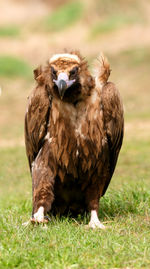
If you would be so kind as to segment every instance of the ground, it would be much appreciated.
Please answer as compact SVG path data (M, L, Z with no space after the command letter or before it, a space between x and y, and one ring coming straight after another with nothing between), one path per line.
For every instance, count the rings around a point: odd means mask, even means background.
M150 268L150 262L150 172L149 168L150 158L149 152L150 144L150 111L149 68L150 54L149 50L150 42L150 4L147 0L121 1L103 1L60 1L19 1L7 0L0 3L1 16L0 27L0 87L2 91L0 98L1 111L0 116L0 217L0 268L35 268L39 269L64 268ZM34 86L32 71L36 66L44 62L55 52L59 52L68 47L80 50L89 61L90 69L93 64L93 60L102 50L108 57L112 69L110 80L115 82L120 91L123 100L125 112L125 137L116 170L109 188L105 196L101 199L99 217L106 227L105 231L95 231L87 229L87 224L90 216L80 216L76 219L66 218L52 218L49 226L22 226L22 223L30 219L32 206L31 195L31 180L24 145L24 116L27 97Z

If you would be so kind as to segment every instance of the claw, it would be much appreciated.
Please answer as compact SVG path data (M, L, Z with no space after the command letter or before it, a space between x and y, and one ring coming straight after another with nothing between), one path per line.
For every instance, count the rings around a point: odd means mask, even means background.
M51 220L50 219L48 216L44 216L44 207L41 206L38 210L33 216L31 219L31 223L34 223L32 224L37 223L47 223Z
M38 223L37 224L43 223L41 224L47 224L50 220L51 219L47 216L44 216L44 207L41 206L38 210L33 216L30 220L31 221L26 222L22 224L24 226L28 226L30 223L34 224Z
M93 229L99 228L100 229L106 229L106 228L100 221L94 222L95 221L90 221L89 223L89 227Z
M31 222L43 223L44 221L44 207L42 206L40 207L39 207L38 211L35 213L34 214Z
M40 221L36 220L38 219L32 218L31 217L30 222L33 224L37 224L35 223L39 224L42 223L43 224L47 224L49 221L49 219L45 217L43 217L45 218Z
M99 221L96 210L92 210L91 213L91 218L88 226L93 229L99 228L100 229L105 229L105 226Z

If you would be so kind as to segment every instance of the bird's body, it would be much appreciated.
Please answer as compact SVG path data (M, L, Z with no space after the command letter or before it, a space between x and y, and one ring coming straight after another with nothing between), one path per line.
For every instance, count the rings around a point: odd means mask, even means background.
M100 197L105 193L115 168L123 137L123 110L118 91L113 83L107 82L109 74L109 66L107 60L102 56L98 76L95 78L91 76L87 68L87 64L78 53L72 54L62 54L53 56L50 60L49 64L43 72L40 68L35 71L35 75L38 85L34 90L30 98L26 115L25 124L25 130L26 146L31 172L33 183L33 218L40 222L44 220L44 215L49 212L57 214L64 214L70 212L74 214L81 213L85 211L91 211L90 227L103 227L97 217Z

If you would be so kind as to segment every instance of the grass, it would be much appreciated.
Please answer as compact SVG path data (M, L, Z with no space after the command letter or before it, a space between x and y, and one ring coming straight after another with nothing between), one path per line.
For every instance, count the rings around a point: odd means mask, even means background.
M31 212L31 182L24 147L2 148L1 153L0 165L1 169L0 174L0 182L1 186L0 191L1 200L0 225L0 268L28 268L48 269L51 268L121 268L125 267L138 268L150 266L150 238L149 234L150 216L150 185L149 178L150 174L148 169L150 160L149 155L149 141L131 140L125 140L115 175L105 197L101 199L101 203L99 216L108 228L104 231L95 231L87 229L86 226L89 220L89 216L79 217L75 220L68 217L59 219L52 217L51 222L47 227L43 226L34 226L30 225L26 227L20 225L29 219Z
M142 69L145 65L150 71L150 67L148 66L150 59L150 54L149 47L145 46L141 47L136 47L132 48L128 47L127 49L123 50L116 55L112 56L110 56L112 64L116 64L116 69L119 65L119 68L121 68L121 66L128 71L127 69L127 65L131 68L136 68L138 67ZM124 66L123 65L122 63L124 63Z
M63 30L71 25L80 19L83 10L83 6L81 2L77 1L78 2L72 2L65 4L57 9L53 11L53 13L45 18L43 24L44 29L48 30L49 31L59 31Z
M105 19L102 21L96 24L91 30L91 35L90 33L91 38L94 38L98 36L99 35L106 34L115 31L124 27L125 26L135 23L137 21L137 17L132 15L132 17L130 14L130 16L126 14L117 14L110 16Z
M139 25L143 24L147 22L146 15L143 11L143 7L142 3L138 0L132 0L134 1L126 0L128 1L116 0L113 1L109 0L103 0L99 1L95 1L95 14L97 14L97 22L93 22L93 26L91 26L91 28L89 32L89 35L90 39L94 39L98 36L108 34L125 28L133 25Z
M0 55L0 76L3 77L17 77L30 78L32 74L32 73L30 65L21 59L12 56L6 55L4 56Z
M135 8L137 13L141 7L141 1L137 0L131 0L133 1L127 0L128 1L118 0L112 0L114 1L108 0L100 0L102 1L96 0L95 3L95 7L97 11L98 11L100 15L110 15L121 12L135 12Z
M4 26L2 27L1 25L0 30L0 35L1 39L3 37L12 37L10 38L18 37L20 35L20 31L19 27L15 26Z

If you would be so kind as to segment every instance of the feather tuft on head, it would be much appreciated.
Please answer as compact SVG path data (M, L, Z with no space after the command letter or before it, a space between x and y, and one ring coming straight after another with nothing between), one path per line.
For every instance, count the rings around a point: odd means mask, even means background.
M110 69L110 65L107 59L102 52L97 59L95 65L95 73L96 81L97 79L100 83L102 87L107 81L109 77L111 71Z

